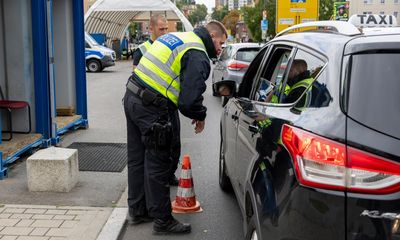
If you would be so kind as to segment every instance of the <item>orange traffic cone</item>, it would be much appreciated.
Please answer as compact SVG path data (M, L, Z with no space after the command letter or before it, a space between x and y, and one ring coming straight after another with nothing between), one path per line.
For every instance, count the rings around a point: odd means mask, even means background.
M176 199L172 203L172 208L174 213L186 213L201 212L203 211L199 203L196 199L193 182L191 169L190 158L187 154L183 158L181 173L181 177L179 178L179 182Z

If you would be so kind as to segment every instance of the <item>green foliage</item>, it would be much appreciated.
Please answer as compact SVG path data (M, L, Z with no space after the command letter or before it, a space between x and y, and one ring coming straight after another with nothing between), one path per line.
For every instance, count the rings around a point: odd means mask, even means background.
M330 0L319 0L319 20L330 20L333 14L334 10L334 1Z
M242 10L244 18L244 22L245 22L253 37L255 41L261 41L261 27L262 13L264 9L267 11L267 19L269 23L268 26L268 34L273 36L276 34L275 31L276 6L276 0L261 0L253 7L243 7Z
M192 25L197 25L195 24L202 22L200 21L204 21L207 15L207 9L206 5L202 4L196 4L196 9L189 14L188 19L190 21Z
M212 19L222 22L225 16L228 15L229 12L228 7L226 4L222 9L218 10L217 11L214 7L211 17L212 17Z

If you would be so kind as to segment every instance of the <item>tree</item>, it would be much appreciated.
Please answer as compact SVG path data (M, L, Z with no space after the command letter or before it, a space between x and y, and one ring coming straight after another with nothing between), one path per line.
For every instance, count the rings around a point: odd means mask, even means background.
M232 10L230 13L223 18L223 21L222 21L226 28L230 30L232 35L235 36L236 34L236 26L239 21L240 16L240 12L237 10Z
M213 10L212 16L211 14L212 19L222 22L225 16L228 15L229 12L228 7L226 4L222 9L217 10L215 7Z
M253 37L255 41L261 41L261 26L262 14L263 10L267 10L267 19L269 23L268 26L268 30L267 34L274 36L275 33L276 5L276 0L261 0L256 3L255 7L243 7L242 11L243 11L244 20Z
M197 25L195 24L202 22L200 21L204 21L207 15L207 9L206 5L202 4L196 4L196 9L189 14L188 19L190 21L192 25Z
M333 15L334 9L334 1L330 0L320 0L319 3L319 20L330 20L332 15Z

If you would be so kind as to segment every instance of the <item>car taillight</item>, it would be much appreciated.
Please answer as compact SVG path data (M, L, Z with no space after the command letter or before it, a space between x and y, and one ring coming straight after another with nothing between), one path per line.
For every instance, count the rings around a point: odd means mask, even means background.
M233 61L235 62L231 62L228 66L228 68L229 70L238 71L242 69L247 68L249 65L248 64L240 63Z
M317 188L363 193L384 194L394 193L400 190L400 164L370 153L365 152L351 147L346 147L345 145L299 129L288 125L284 125L282 131L282 142L292 156L294 163L296 174L301 185Z

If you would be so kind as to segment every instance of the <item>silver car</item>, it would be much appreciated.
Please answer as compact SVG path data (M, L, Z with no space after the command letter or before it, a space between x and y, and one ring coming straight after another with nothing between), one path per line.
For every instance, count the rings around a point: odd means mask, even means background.
M225 47L215 65L213 70L212 77L213 86L215 86L214 83L222 81L235 81L237 89L242 80L242 78L248 67L250 63L256 55L262 46L262 44L256 43L237 43L235 44L230 44ZM217 89L212 88L213 94L215 97Z

